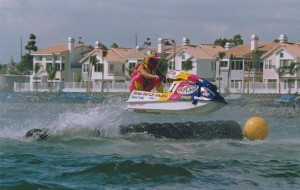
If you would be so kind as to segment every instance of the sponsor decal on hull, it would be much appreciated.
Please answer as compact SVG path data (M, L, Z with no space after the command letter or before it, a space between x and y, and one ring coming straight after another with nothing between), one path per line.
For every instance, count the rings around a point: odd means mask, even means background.
M139 96L143 96L156 97L161 97L166 98L167 96L167 94L162 93L148 92L139 91L135 91L134 90L133 95Z
M182 87L179 87L177 90L178 95L179 94L186 95L194 93L197 89L198 91L198 86L192 85L186 85Z

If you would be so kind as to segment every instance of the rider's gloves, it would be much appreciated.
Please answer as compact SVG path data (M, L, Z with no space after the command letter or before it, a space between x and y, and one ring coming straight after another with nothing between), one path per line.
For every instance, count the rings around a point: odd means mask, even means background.
M161 79L160 78L160 76L156 75L155 75L154 79L157 80Z

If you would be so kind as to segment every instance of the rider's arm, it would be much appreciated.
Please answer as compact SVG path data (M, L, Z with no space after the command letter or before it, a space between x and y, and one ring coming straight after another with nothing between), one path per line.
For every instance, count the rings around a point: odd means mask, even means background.
M161 77L166 78L165 74L164 76L157 68L156 73L157 75Z
M155 79L156 77L156 75L154 75L147 73L147 72L143 65L140 65L137 69L138 73L144 77L144 78L151 79Z

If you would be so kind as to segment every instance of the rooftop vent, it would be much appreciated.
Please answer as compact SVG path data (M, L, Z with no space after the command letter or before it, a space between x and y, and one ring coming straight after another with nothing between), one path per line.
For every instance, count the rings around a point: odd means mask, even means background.
M231 42L226 42L225 46L225 50L227 50L235 46L235 44Z
M182 39L182 45L184 46L188 46L190 42L189 38L185 37Z
M288 41L288 39L287 35L283 34L281 34L279 38L279 42L282 43L287 43Z
M97 49L101 48L101 42L100 41L96 41L95 44L95 49Z

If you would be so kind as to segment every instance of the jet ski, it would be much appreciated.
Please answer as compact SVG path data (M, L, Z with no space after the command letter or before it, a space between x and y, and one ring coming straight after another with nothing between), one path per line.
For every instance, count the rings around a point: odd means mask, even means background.
M128 100L127 101L127 109L132 110L136 112L157 113L187 113L206 114L214 112L224 107L227 103L224 98L217 90L216 86L200 76L183 71L169 71L166 76L165 81L172 83L167 91L163 93L142 91L136 90L132 91Z

